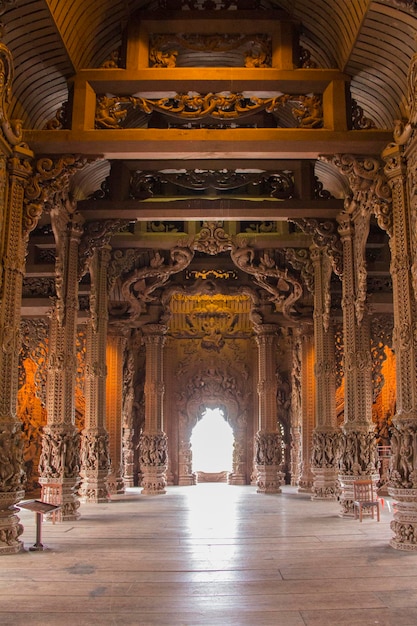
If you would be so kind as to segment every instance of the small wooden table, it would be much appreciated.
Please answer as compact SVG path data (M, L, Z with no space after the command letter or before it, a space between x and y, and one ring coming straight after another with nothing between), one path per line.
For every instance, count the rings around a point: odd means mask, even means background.
M45 514L54 512L61 507L60 506L52 504L38 500L32 500L17 504L19 508L23 508L35 512L36 516L36 541L34 545L28 549L31 551L43 551L44 549L41 538L42 516Z

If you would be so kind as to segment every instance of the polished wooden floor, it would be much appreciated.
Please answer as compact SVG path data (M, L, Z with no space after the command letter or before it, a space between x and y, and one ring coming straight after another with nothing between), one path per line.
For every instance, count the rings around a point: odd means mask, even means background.
M307 494L298 494L295 488L285 487L281 495L258 495L254 487L240 487L221 484L202 484L195 487L170 487L166 496L142 496L137 488L102 505L81 505L82 518L78 522L58 524L44 523L42 540L47 549L41 553L28 551L35 541L35 514L22 510L20 516L25 526L25 552L0 558L0 625L77 626L155 626L371 626L415 626L417 622L417 553L402 553L389 547L392 506L388 498L384 501L381 522L367 518L362 522L340 518L337 502L312 502Z

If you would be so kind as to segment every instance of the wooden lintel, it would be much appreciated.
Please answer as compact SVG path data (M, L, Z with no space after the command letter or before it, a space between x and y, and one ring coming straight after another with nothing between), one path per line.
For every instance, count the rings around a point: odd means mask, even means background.
M379 155L392 139L392 132L384 130L333 131L324 129L266 129L261 129L132 129L100 130L28 130L24 132L24 140L36 155L47 154L79 154L110 159L174 159L178 162L201 158L206 159L314 159L323 154L347 153L369 155Z
M119 201L79 201L78 209L86 220L119 218L139 221L160 220L180 221L211 220L228 220L281 221L290 218L307 218L311 217L329 219L334 219L339 212L343 210L343 200L315 200L259 201L220 199L213 200L203 199L195 200L186 200L165 202L161 201L143 202L133 200Z
M116 95L132 95L145 92L180 92L190 90L206 93L209 84L212 93L226 90L235 92L244 91L264 91L290 93L322 93L332 81L338 81L349 82L349 76L337 70L305 69L284 70L273 68L207 68L200 68L142 68L135 70L113 69L91 69L81 70L71 79L77 89L84 89L87 83L97 94L112 93Z

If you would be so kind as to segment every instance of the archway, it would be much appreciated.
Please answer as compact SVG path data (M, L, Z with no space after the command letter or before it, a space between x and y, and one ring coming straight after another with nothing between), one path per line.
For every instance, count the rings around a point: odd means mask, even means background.
M190 441L192 450L193 467L192 468L197 477L198 482L226 481L228 474L232 472L233 468L233 449L234 437L232 429L225 419L224 413L219 407L212 409L207 407L202 414L202 417L193 429Z

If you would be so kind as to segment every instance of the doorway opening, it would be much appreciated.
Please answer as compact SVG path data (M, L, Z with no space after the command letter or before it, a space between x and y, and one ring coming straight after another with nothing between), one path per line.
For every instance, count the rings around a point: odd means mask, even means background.
M226 422L223 411L219 408L210 409L209 407L203 413L201 418L193 430L190 441L192 448L193 471L196 475L199 482L218 482L227 481L228 474L232 472L233 466L233 448L234 438L231 426Z

